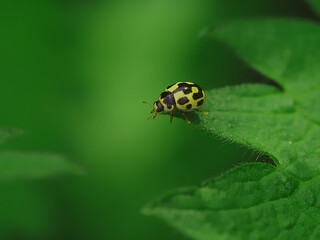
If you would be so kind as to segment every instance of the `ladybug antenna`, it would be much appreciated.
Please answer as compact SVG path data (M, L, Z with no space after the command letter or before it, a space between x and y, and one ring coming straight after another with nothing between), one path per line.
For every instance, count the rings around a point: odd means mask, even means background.
M154 119L156 114L153 109L152 111L151 109L151 113L150 111L151 114L150 117L147 118L147 120L150 120L152 117ZM142 103L146 104L152 107L153 107L153 105L145 101L142 101Z
M142 101L142 103L152 106L153 105L145 101Z

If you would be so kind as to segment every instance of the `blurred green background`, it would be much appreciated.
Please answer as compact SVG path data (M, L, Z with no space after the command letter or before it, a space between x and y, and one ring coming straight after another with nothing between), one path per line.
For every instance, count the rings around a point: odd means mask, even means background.
M145 1L55 0L43 1L31 0L27 1L1 1L0 6L1 37L0 92L0 126L24 128L25 134L2 145L0 149L61 153L84 168L87 173L83 176L68 176L38 181L0 181L0 239L186 239L178 233L157 219L143 216L140 211L143 206L155 197L173 188L197 184L210 177L215 176L241 162L257 160L255 154L240 147L224 142L188 125L178 118L170 125L168 116L159 117L153 121L149 119L150 106L142 104L143 100L153 102L167 85L179 81L194 81L205 89L237 84L250 81L260 81L261 77L252 71L221 43L200 36L204 29L222 24L235 18L248 18L269 16L314 17L304 1L282 0L227 0L155 0Z

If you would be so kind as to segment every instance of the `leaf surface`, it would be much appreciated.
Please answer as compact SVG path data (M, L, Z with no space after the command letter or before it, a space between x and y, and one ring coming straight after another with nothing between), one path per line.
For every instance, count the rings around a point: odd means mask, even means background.
M320 239L320 87L320 47L320 27L314 23L301 20L287 19L264 19L255 21L238 21L214 30L212 36L226 43L245 61L259 72L272 79L281 86L280 88L259 84L247 84L215 90L206 91L208 115L199 114L197 125L215 135L241 144L270 156L276 166L260 163L242 165L220 177L207 181L199 187L176 190L145 207L145 213L155 215L160 217L190 237L201 240L222 239Z
M66 159L62 156L52 154L34 153L10 152L0 152L0 180L15 179L36 179L49 177L53 177L58 175L71 174L81 174L82 170L76 165L72 163Z
M318 0L306 0L311 6L314 10L314 11L318 13L319 16L320 14L320 1Z
M23 132L22 130L11 128L0 128L0 144L7 140L8 138L16 136L22 134Z

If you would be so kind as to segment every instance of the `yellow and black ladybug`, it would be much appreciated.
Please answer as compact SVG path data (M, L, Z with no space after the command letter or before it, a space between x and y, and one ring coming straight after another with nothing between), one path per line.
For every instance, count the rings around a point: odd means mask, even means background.
M153 109L151 112L154 118L161 113L170 113L170 123L172 123L173 117L173 110L176 108L181 114L185 119L188 124L190 124L189 120L184 112L196 111L200 111L199 108L204 105L205 99L205 94L201 87L194 83L190 82L178 82L169 86L168 86L164 92L162 92L159 98L153 105ZM208 112L203 112L206 114Z

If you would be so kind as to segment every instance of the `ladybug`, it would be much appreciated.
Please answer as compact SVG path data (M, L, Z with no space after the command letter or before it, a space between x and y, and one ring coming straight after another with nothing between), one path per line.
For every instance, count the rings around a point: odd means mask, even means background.
M205 94L201 87L194 83L190 82L178 82L167 87L165 91L161 93L159 99L154 102L152 112L154 119L158 114L165 113L170 113L170 123L172 123L173 117L173 110L176 109L185 119L188 124L191 124L190 120L186 116L185 112L197 111L201 111L200 109L198 108L202 107L205 101ZM202 112L206 114L208 113L203 111Z

